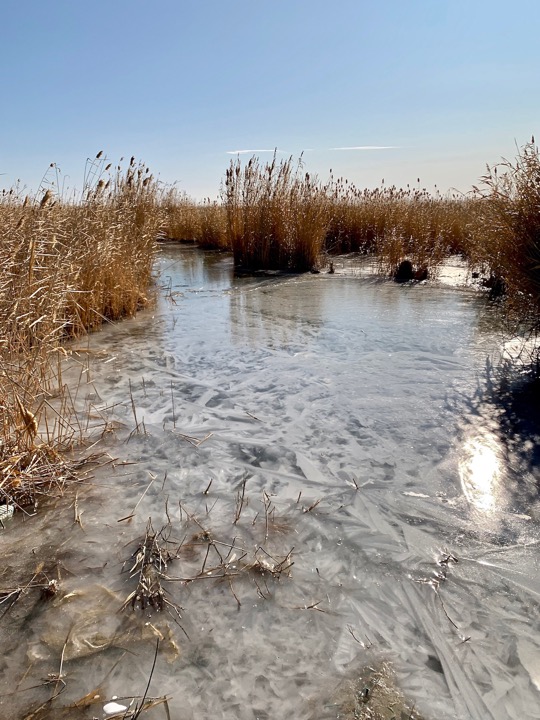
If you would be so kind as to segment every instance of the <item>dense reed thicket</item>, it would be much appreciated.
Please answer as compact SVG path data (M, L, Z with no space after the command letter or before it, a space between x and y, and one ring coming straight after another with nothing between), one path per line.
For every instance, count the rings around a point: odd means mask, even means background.
M402 260L409 259L415 266L432 271L449 256L461 255L507 293L509 307L516 308L518 315L538 315L540 299L540 155L534 140L519 151L515 162L504 161L486 172L479 188L473 188L468 195L431 193L424 189L384 187L360 190L346 180L331 178L325 185L303 173L301 160L295 167L291 158L277 163L276 156L264 166L254 157L244 167L239 160L233 161L227 171L222 191L227 243L234 254L235 265L253 269L270 268L303 271L319 263L321 250L331 254L352 252L371 253L377 257L384 272L392 274Z
M154 257L155 239L162 225L163 212L158 199L157 186L148 169L132 158L127 168L113 167L99 154L87 167L84 191L81 198L67 202L60 195L55 169L51 166L51 181L47 175L36 198L22 198L15 189L3 192L0 201L0 503L17 490L23 472L42 445L41 436L49 446L71 439L73 431L49 401L52 395L62 393L60 360L64 353L63 341L94 329L104 322L132 314L147 303Z
M301 158L296 167L291 158L277 162L276 156L264 166L254 157L244 167L239 159L232 162L226 173L221 195L225 214L226 244L234 253L235 266L250 269L260 268L305 271L321 263L321 251L327 254L353 252L370 253L376 257L383 272L392 275L403 260L410 260L420 278L434 272L445 259L453 255L460 255L485 276L494 296L504 295L509 316L537 332L540 327L540 155L534 139L519 150L515 162L505 161L487 171L480 184L467 195L430 193L424 188L381 187L360 190L346 180L332 178L324 185L303 171Z
M432 195L424 189L398 188L394 186L360 190L346 180L341 179L329 184L331 207L330 220L326 237L326 248L329 253L359 252L376 254L386 272L392 273L401 260L408 258L418 267L434 268L450 255L464 252L470 232L471 223L476 211L476 201L456 194L443 196L439 193Z
M227 244L233 252L236 266L252 269L260 268L305 271L321 262L321 252L332 254L355 252L376 254L385 272L392 273L401 260L408 258L418 266L433 269L451 254L464 253L467 248L478 203L474 197L432 195L424 189L399 189L394 186L360 190L346 180L330 180L324 185L303 171L301 159L296 167L291 158L277 162L276 156L264 166L254 157L243 167L240 160L232 161L227 171L221 195L225 214Z
M505 160L493 167L488 166L479 188L474 188L478 207L466 253L470 263L483 268L491 277L492 284L506 296L506 307L511 318L535 332L540 331L540 153L533 137L531 141L520 149L514 161Z
M227 242L233 253L236 266L250 270L262 268L301 272L309 270L318 263L329 221L329 204L328 197L318 180L303 172L302 159L295 166L291 158L278 162L275 154L273 160L263 166L253 157L243 168L240 160L232 161L227 171L221 194L222 202L226 212Z

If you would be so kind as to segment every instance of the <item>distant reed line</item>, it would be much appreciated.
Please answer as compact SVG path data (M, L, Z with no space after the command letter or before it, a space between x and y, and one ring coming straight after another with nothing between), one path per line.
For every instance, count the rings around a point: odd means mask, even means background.
M324 264L329 255L354 252L373 255L379 262L382 272L392 275L401 261L408 259L415 267L433 274L445 259L459 254L497 290L491 295L505 295L507 314L537 330L540 311L540 156L534 138L518 150L515 160L504 160L490 168L468 194L429 192L425 189L382 185L374 189L359 189L345 179L330 178L325 184L304 171L302 159L274 159L264 164L254 157L244 164L238 159L232 160L222 183L219 201L195 203L186 196L170 195L167 200L165 233L171 237L196 241L202 246L233 251L235 266L248 270L269 269L302 272Z

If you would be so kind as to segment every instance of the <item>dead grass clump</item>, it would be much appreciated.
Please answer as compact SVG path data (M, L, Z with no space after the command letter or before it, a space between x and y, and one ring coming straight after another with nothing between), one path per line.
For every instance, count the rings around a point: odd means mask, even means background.
M166 240L174 240L186 242L195 242L200 235L200 219L198 209L198 204L185 193L181 193L172 187L163 198L164 220L162 231L162 237Z
M249 578L255 586L258 596L267 600L271 593L267 583L268 579L279 580L284 577L291 578L291 569L294 564L292 558L293 548L284 556L272 555L262 546L257 546L252 550L239 546L235 539L229 543L219 542L212 539L205 543L206 547L203 563L199 572L187 581L215 579L228 584L232 595L239 607L242 603L234 589L234 582ZM214 564L208 564L211 549L214 551Z
M134 609L139 606L142 611L149 607L161 612L166 608L173 609L179 616L179 608L166 597L161 581L166 578L168 565L176 556L170 552L168 538L166 537L167 527L158 532L154 530L150 519L147 524L145 535L142 541L137 547L132 556L133 564L130 570L130 578L137 578L137 588L129 594L122 607L124 610L129 604Z
M61 491L67 482L73 482L79 479L78 471L86 461L75 461L59 453L54 447L44 444L24 450L16 446L3 448L4 452L0 461L0 505L4 505L8 508L23 510L28 507L36 508L41 498L45 498L53 491Z
M317 265L325 236L329 217L327 196L317 179L304 172L301 158L295 167L292 158L278 162L275 154L272 161L262 166L257 158L251 158L244 167L239 159L230 163L222 190L222 202L226 212L226 227L228 244L233 251L235 266L245 270L274 269L295 272L306 271Z
M243 578L251 578L260 598L268 598L270 594L266 579L278 580L291 575L293 547L284 555L269 552L267 545L269 519L260 518L261 527L265 521L265 542L253 547L246 537L220 540L193 515L180 504L179 509L189 525L195 525L198 531L186 542L187 532L182 542L178 543L171 540L171 525L170 520L158 533L153 529L152 522L148 521L144 537L138 544L131 557L130 579L136 578L136 588L128 595L122 606L122 610L128 608L146 610L151 608L157 612L169 611L186 635L185 631L176 618L181 618L181 607L171 600L163 585L177 582L183 585L200 581L226 582L237 605L242 605L233 584ZM171 575L168 568L171 563L182 557L185 575ZM240 517L237 505L235 525ZM266 512L272 511L266 502ZM251 528L256 524L252 521Z
M277 557L271 556L263 547L257 547L251 558L241 566L242 570L249 572L254 572L263 575L268 574L275 578L279 578L283 575L290 577L290 570L294 563L292 560L293 547L284 557Z
M198 246L204 249L214 249L225 250L229 249L226 231L226 216L224 207L216 201L211 201L208 197L198 208L199 212L200 232L197 238Z
M266 580L278 580L291 577L291 569L294 565L293 556L294 547L283 553L284 544L273 535L281 535L285 526L282 520L276 517L275 508L268 495L263 492L262 499L257 511L245 491L245 478L237 494L232 525L235 530L234 537L230 538L225 529L217 534L180 504L181 517L187 519L186 539L190 528L196 527L196 531L188 541L184 541L178 548L178 555L183 558L185 569L189 568L189 574L175 580L186 582L215 580L228 583L232 595L240 607L241 602L234 588L234 583L249 580L255 587L259 597L268 598L271 593Z

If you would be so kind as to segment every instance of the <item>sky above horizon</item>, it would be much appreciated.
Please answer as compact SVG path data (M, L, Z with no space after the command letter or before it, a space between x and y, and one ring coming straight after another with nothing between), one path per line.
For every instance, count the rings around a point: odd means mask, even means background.
M19 178L22 185L36 191L50 162L56 162L68 186L81 189L85 161L102 149L113 162L132 155L145 162L160 179L197 198L216 197L229 162L239 153L244 161L254 154L265 162L276 148L282 157L303 155L305 169L325 181L331 172L361 186L418 184L429 189L469 191L489 165L515 156L518 147L540 132L540 45L538 39L540 4L537 0L421 0L372 2L367 0L229 0L152 0L93 0L92 4L68 0L14 2L3 0L0 28L0 57L2 61L2 136L0 142L0 188L11 187Z

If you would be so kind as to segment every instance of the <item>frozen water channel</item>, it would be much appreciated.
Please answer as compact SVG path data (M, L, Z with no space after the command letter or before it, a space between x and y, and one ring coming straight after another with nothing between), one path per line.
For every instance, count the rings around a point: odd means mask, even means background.
M0 536L7 570L44 563L60 579L57 597L29 608L16 604L0 621L2 691L0 718L16 717L50 697L51 685L27 690L58 670L62 654L65 689L55 706L65 706L99 687L99 701L79 717L101 717L107 700L144 693L158 637L160 645L149 694L167 695L172 720L261 720L346 718L339 689L368 665L390 662L401 690L426 720L540 718L540 604L538 471L535 438L508 425L508 408L493 400L499 339L494 316L482 297L469 290L427 285L399 285L354 272L298 277L234 278L230 257L183 247L165 247L157 260L160 289L157 307L81 341L63 370L84 418L95 425L96 449L108 452L116 461L97 469L92 482L77 492L81 523L75 523L72 496L27 522L14 520ZM134 587L129 577L130 561L149 519L181 548L167 567L166 596L182 613L119 609ZM294 565L275 578L269 569L288 556ZM228 576L220 579L218 550L229 560ZM255 557L267 563L269 572L244 566ZM151 717L165 717L162 706Z

